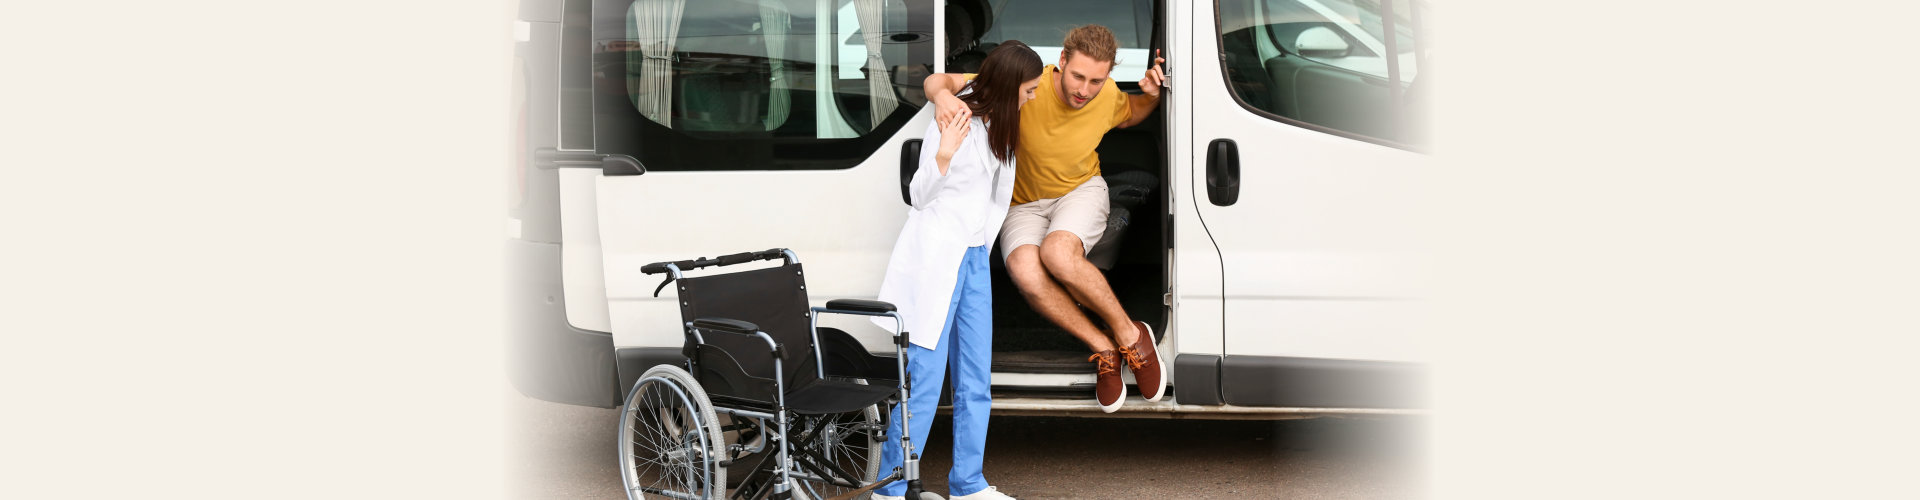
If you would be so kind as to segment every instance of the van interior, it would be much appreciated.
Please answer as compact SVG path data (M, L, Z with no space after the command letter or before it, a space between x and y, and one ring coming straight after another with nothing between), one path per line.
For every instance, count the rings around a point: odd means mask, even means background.
M1107 133L1097 151L1112 203L1108 227L1102 241L1090 251L1089 259L1102 270L1128 316L1151 325L1158 339L1168 327L1167 248L1171 241L1166 193L1168 176L1166 118L1158 109L1146 121L1129 128L1117 128ZM975 73L981 60L1001 41L1017 39L1037 48L1059 46L1065 33L1074 26L1098 22L1114 31L1124 52L1152 54L1152 49L1165 47L1159 1L1139 0L1118 4L1089 0L1061 2L989 2L974 0L953 0L948 3L946 22L949 47L948 72ZM1094 373L1094 365L1087 361L1089 348L1031 308L1005 271L1000 248L995 248L993 261L995 333L993 371L1003 373ZM1140 69L1118 68L1110 75L1122 91L1139 94ZM1084 388L1023 388L1002 386L996 390L1044 393L1066 391L1074 396L1085 396ZM1051 65L1057 61L1043 52L1043 61ZM1097 326L1101 319L1088 313Z

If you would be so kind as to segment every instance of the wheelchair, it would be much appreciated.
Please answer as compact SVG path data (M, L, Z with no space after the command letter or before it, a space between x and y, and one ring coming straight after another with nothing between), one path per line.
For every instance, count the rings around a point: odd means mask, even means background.
M899 436L905 464L882 477L879 467L888 428L889 405L906 401L912 387L905 370L907 337L894 305L879 301L840 299L810 308L799 258L789 250L775 249L716 257L647 264L642 273L667 275L654 295L670 284L676 287L684 332L685 366L658 365L644 373L630 391L622 408L619 449L623 482L630 498L721 499L865 499L873 489L893 481L907 481L907 499L922 498L917 456L908 435ZM895 338L895 357L876 356L843 330L817 327L821 313L889 317L902 326ZM688 277L688 271L776 259L785 261L775 267ZM903 425L913 417L903 408Z

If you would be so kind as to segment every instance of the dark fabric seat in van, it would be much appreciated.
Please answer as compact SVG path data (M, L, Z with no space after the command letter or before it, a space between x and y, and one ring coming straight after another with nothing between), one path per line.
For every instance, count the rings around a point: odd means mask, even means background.
M1113 165L1123 171L1102 175L1108 184L1110 208L1106 229L1101 239L1088 253L1088 258L1098 269L1111 270L1119 255L1119 245L1132 222L1134 211L1148 200L1158 182L1158 177L1144 170L1129 168L1123 165Z

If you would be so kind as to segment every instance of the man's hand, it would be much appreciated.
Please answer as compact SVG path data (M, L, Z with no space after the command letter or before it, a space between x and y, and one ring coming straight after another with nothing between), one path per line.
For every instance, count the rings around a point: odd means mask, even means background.
M923 91L930 101L936 108L935 122L945 124L968 109L967 105L954 95L965 86L966 81L963 75L943 73L935 73L929 75L923 82Z
M1126 95L1131 117L1116 126L1123 128L1131 127L1144 121L1158 106L1165 78L1162 66L1166 60L1162 57L1157 57L1160 52L1156 50L1156 57L1154 62L1147 70L1138 83L1142 91L1141 95Z
M939 123L946 124L958 116L970 113L970 108L962 100L950 93L930 94L932 102L936 105L936 119Z
M1139 85L1144 94L1157 98L1160 96L1164 79L1164 72L1162 69L1162 65L1165 61L1164 57L1159 57L1161 51L1155 50L1156 57L1153 64L1148 68L1143 76L1139 81Z

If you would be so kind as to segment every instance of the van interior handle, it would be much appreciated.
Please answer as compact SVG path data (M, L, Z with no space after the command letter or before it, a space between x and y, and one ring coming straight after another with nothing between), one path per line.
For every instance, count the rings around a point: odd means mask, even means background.
M1236 143L1229 139L1215 139L1207 148L1207 162L1206 183L1210 202L1217 206L1230 206L1237 202L1239 190L1240 169Z
M923 139L909 139L902 146L900 160L900 176L899 183L903 202L911 207L911 201L909 187L913 176L917 170Z

